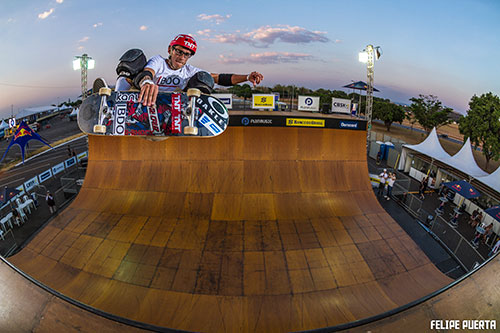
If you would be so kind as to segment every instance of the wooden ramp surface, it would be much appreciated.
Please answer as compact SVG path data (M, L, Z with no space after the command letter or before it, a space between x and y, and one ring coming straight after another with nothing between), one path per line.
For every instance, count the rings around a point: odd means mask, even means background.
M119 332L145 332L145 331L106 319L64 301L39 287L22 276L0 259L0 287L1 301L0 332Z
M68 296L91 306L116 315L156 325L183 330L211 332L258 331L262 332L303 330L335 325L375 315L408 303L452 282L436 268L419 248L377 202L368 179L365 144L366 131L287 127L236 127L228 127L225 134L212 139L174 138L159 142L136 138L89 136L89 164L83 188L74 202L47 225L26 248L9 260L34 278Z

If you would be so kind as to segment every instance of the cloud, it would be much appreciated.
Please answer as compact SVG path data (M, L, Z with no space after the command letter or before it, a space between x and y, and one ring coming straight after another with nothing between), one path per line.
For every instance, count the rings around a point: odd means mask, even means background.
M314 59L313 55L302 53L278 52L264 52L262 53L253 53L246 57L242 57L238 58L231 55L227 56L221 55L219 57L219 61L226 64L237 64L246 63L267 64L290 63L296 63L300 61Z
M101 26L104 24L101 22L99 22L95 24L94 23L93 28L96 28Z
M149 28L147 26L143 25L142 26L141 25L139 29L142 31L145 31Z
M84 37L77 42L80 43L87 42L90 38L91 37L86 36Z
M210 36L210 33L213 31L210 29L203 29L205 30L201 30L197 31L197 34L201 36Z
M12 18L8 18L7 22L8 24L11 23L15 23L16 21L16 20Z
M339 39L336 39L334 42L338 44L338 43L342 43L343 41Z
M233 44L242 43L246 43L258 47L267 47L276 42L280 42L296 44L305 44L315 42L320 42L325 43L331 41L325 36L326 32L316 31L310 31L302 27L297 26L281 25L274 27L267 25L246 33L242 33L218 34L208 40L218 43L229 43Z
M62 4L64 1L65 0L56 0L57 3Z
M48 11L46 11L42 13L38 14L38 18L44 20L42 19L46 19L49 16L54 12L54 8L52 8Z
M83 51L84 49L84 47L83 46L79 46L78 49L79 51Z
M198 20L203 21L216 21L214 22L218 25L223 22L230 18L231 16L232 15L228 14L224 16L218 14L210 15L205 14L202 14L198 15Z

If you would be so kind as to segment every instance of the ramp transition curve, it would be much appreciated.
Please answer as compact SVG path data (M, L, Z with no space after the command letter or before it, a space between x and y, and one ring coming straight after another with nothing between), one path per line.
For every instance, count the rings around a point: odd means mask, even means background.
M55 218L20 252L10 259L13 264L42 283L69 297L108 313L158 326L193 331L298 331L337 325L376 315L416 300L450 283L450 279L437 270L419 248L377 202L368 179L365 144L366 132L361 130L298 127L230 126L224 134L213 139L173 138L159 142L136 138L89 136L89 164L84 184L76 200Z

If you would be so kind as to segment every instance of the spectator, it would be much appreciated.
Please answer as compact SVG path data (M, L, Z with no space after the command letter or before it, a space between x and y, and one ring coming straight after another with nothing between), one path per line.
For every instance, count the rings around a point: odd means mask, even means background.
M420 182L419 193L420 199L423 200L425 199L425 195L424 194L427 187L427 182L428 180L426 176L423 180L422 178L421 184Z
M383 195L384 194L384 190L387 180L389 177L388 172L387 174L387 169L383 169L383 171L379 176L380 182L377 194L377 196Z
M472 213L468 222L469 225L472 225L474 221L479 213L479 209L477 207Z
M21 221L21 218L18 210L16 209L18 208L14 208L12 211L12 213L13 217L16 222L14 222L18 225L20 225Z
M460 215L460 214L457 210L453 216L450 222L452 225L457 226L458 224L458 219Z
M486 243L487 238L492 234L493 223L490 223L489 225L485 227L485 233L482 235L482 239L483 243Z
M482 212L480 212L476 215L475 219L474 219L472 224L471 224L473 228L476 228L479 223L481 223L481 222L483 218Z
M69 159L70 158L72 157L72 151L70 145L68 145L67 150Z
M49 208L50 213L53 214L56 212L56 204L53 195L49 192L51 191L47 191L46 198L45 198Z
M497 253L499 251L500 247L500 237L499 237L496 243L491 250L488 255L488 257L490 257Z
M392 191L394 184L396 180L396 175L393 171L393 173L390 173L387 182L388 187L387 188L387 193L386 197L389 201L392 194Z

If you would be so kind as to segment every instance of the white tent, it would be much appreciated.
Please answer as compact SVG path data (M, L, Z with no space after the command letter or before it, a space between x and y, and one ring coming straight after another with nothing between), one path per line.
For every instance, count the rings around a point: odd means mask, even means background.
M499 167L492 173L486 176L476 178L476 180L477 180L493 189L498 192L500 193L500 167Z
M399 164L398 169L404 169L405 164L408 150L412 150L428 156L435 160L443 162L448 164L448 162L451 157L442 147L439 141L436 129L435 127L431 132L424 141L419 144L415 145L403 145L403 149L400 160Z
M79 108L75 108L77 109L73 109L71 113L69 115L70 117L75 116L77 116L79 111Z
M0 122L0 130L2 130L9 127L8 123L3 120Z
M50 112L58 109L57 107L53 106L43 106L39 107L29 108L24 109L17 114L16 115L16 119L20 119L44 112Z
M463 146L460 151L450 158L446 163L454 168L463 172L475 178L480 177L488 176L489 174L481 169L477 164L474 158L470 141L469 137Z

